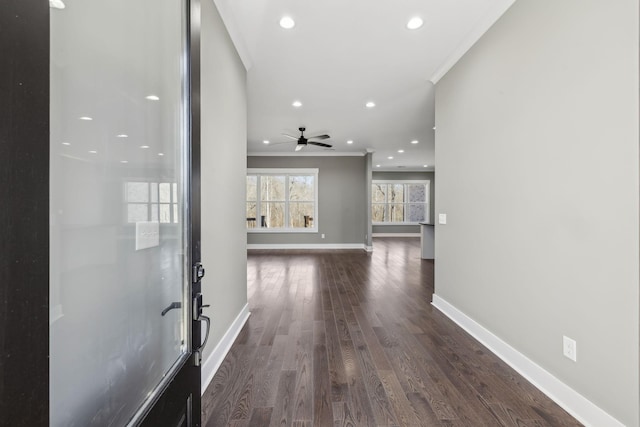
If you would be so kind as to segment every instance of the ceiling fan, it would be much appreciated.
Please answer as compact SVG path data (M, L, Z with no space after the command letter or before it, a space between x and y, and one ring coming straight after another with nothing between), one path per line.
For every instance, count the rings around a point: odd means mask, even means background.
M323 140L331 138L326 134L316 136L312 136L307 139L304 135L305 127L300 127L299 130L301 133L299 137L291 136L293 135L283 134L286 137L298 141L294 151L299 151L305 147L309 144L326 148L332 148L332 145L320 142L313 140Z

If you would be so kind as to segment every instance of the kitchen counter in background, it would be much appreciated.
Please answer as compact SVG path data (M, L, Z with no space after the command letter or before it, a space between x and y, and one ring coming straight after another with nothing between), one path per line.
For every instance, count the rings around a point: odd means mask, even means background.
M421 259L435 259L435 251L434 244L435 232L435 228L434 224L420 222L421 234Z

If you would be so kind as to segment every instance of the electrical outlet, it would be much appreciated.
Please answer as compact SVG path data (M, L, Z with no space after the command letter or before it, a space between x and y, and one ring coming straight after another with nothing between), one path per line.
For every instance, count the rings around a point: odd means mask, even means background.
M575 363L577 360L577 346L576 341L566 336L563 336L563 355L568 358L574 361Z
M324 239L325 238L325 234L321 234L321 238Z
M438 220L439 224L444 225L448 224L447 223L447 214L441 213L440 215L439 213Z

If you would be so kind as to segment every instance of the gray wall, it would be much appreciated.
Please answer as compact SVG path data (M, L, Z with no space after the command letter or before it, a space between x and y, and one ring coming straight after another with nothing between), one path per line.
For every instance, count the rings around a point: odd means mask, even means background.
M391 181L398 180L430 180L430 221L434 223L435 181L435 172L377 172L373 171L373 180L387 180ZM420 225L375 225L373 228L373 233L420 233Z
M247 233L247 240L249 244L364 244L367 232L366 213L366 157L340 157L310 156L298 157L288 156L284 157L252 156L247 158L247 167L252 168L319 168L318 187L318 233ZM325 239L321 239L321 233L325 233Z
M440 296L627 426L639 426L639 221L638 2L628 0L611 2L591 0L519 0L436 86L436 153L438 173L437 213L448 213L448 225L437 226L435 288ZM577 340L577 363L562 356L562 335Z
M210 340L204 352L205 361L247 302L246 281L245 194L246 164L246 73L215 6L212 1L202 1L202 62L201 66L202 128L202 259L207 272L202 284L205 302L212 306L204 312L213 319Z

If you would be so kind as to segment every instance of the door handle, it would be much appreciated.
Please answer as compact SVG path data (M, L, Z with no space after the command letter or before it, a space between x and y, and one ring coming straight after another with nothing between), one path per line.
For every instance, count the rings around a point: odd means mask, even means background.
M173 309L177 309L182 307L181 302L172 302L171 304L162 311L161 315L164 316L171 310Z
M200 365L202 355L202 351L206 345L209 337L210 332L211 324L210 318L202 313L203 308L211 306L209 305L203 305L203 298L201 293L197 293L193 300L193 311L192 316L194 321L199 322L205 321L206 327L206 332L204 337L204 341L201 341L201 344L194 350L195 356L196 354L195 361L196 366Z

